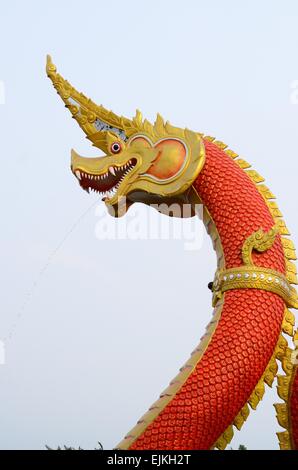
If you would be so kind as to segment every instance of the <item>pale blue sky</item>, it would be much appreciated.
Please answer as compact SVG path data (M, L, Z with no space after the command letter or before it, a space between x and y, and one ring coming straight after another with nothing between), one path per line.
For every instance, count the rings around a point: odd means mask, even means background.
M94 237L98 218L93 208L70 230L96 199L80 190L69 170L70 147L85 155L97 155L65 109L44 72L46 54L51 53L61 73L88 96L119 113L130 116L139 108L152 121L157 111L176 125L215 135L253 164L276 195L283 214L297 244L297 180L298 176L297 147L298 105L290 85L298 78L298 3L294 0L232 1L168 0L56 1L1 1L0 5L0 79L5 85L6 101L0 106L1 204L1 302L0 339L12 334L6 345L6 364L0 366L0 448L40 448L65 444L93 448L99 439L106 448L112 448L136 422L176 374L198 342L211 316L210 294L206 287L215 269L215 257L207 236L200 251L185 251L183 241L103 241ZM276 431L280 430L274 417L275 392L268 392L257 412L253 412L241 433L236 433L232 447L244 442L250 449L277 448ZM143 220L151 209L141 206ZM161 216L154 214L154 223L159 224Z

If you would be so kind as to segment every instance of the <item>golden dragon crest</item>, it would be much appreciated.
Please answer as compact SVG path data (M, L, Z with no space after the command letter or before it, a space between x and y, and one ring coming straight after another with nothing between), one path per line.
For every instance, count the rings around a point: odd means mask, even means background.
M293 284L297 284L294 247L273 195L264 183L263 178L245 161L223 143L203 134L172 126L158 115L154 125L143 119L139 110L132 120L117 115L96 104L75 89L59 74L48 55L47 74L61 98L90 141L105 153L104 157L85 159L72 150L71 169L81 187L88 192L92 190L100 193L110 214L117 217L123 215L134 202L189 205L204 204L203 219L217 254L217 269L212 287L214 313L201 342L167 388L134 427L115 448L120 449L184 450L191 449L224 449L233 437L234 428L240 429L248 417L250 408L255 409L265 393L265 385L271 386L277 376L277 389L281 402L275 405L278 422L286 430L278 434L280 449L298 449L298 334L295 330L295 317L290 309L298 307L298 298ZM283 373L279 376L277 361L281 362Z

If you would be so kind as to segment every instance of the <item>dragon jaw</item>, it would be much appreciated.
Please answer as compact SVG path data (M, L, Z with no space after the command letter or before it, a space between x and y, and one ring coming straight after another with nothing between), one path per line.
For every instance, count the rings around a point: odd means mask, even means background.
M91 159L90 168L86 163L89 159L85 158L79 157L73 149L72 152L71 167L73 173L79 181L81 187L88 192L94 191L100 194L105 202L113 199L117 194L117 198L119 198L119 194L124 186L124 179L127 184L128 173L132 172L135 168L137 163L135 157L122 165L118 164L112 164L107 168L108 163L100 168L100 165L96 166L98 159Z
M47 73L58 93L90 141L105 153L105 157L95 158L85 158L72 151L71 168L81 187L88 191L93 190L101 194L110 214L118 216L124 214L132 203L138 201L148 204L152 202L152 196L161 200L183 195L197 177L205 162L205 150L202 135L186 129L177 128L165 122L159 114L153 126L147 120L143 121L141 113L137 111L135 117L131 120L117 115L94 103L84 95L76 91L57 71L49 55L47 61Z

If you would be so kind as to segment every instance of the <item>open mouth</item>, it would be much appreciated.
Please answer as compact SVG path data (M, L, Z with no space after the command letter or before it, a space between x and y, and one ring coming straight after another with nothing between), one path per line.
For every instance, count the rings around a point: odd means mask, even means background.
M98 174L94 174L89 173L84 170L77 168L71 169L79 181L81 187L89 193L90 191L94 191L101 194L105 198L112 198L116 193L121 183L128 174L132 171L138 161L134 157L125 164L121 166L110 166L106 173Z

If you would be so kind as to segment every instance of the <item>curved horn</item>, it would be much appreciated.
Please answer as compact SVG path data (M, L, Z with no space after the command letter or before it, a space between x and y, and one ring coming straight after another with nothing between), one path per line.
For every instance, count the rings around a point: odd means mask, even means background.
M88 139L92 141L95 146L106 152L105 136L107 132L115 134L125 141L133 134L137 131L136 123L122 116L118 116L113 112L106 109L102 106L98 106L84 95L80 93L67 81L57 72L57 68L53 63L51 58L48 54L46 68L47 75L51 80L57 92L80 126L85 133Z

